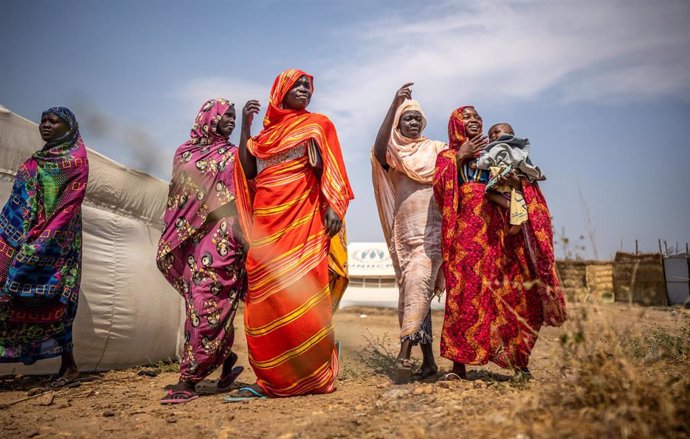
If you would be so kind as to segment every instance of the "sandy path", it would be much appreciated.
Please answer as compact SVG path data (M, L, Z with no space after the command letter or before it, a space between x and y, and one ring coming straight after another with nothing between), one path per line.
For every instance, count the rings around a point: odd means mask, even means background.
M96 381L85 383L80 387L56 392L51 402L49 396L43 396L0 409L1 437L124 437L147 438L164 436L214 438L312 437L316 438L357 437L437 437L458 438L462 435L523 439L540 436L540 432L553 431L554 418L530 415L530 420L521 419L520 408L544 405L543 397L561 377L557 365L561 354L559 337L574 326L572 322L562 328L545 328L530 360L535 379L526 385L479 381L441 384L416 383L395 387L384 374L375 372L361 361L362 351L372 363L371 348L396 350L397 318L393 310L351 309L337 313L335 320L337 337L343 342L343 372L335 394L271 400L260 400L236 404L225 404L221 395L213 394L214 382L205 381L200 388L204 396L184 406L161 406L158 402L165 386L176 382L176 373L164 372L154 377L140 376L137 369L106 372ZM606 305L589 311L585 326L594 333L603 328L629 329L662 328L671 331L690 324L690 311ZM0 405L24 397L32 379L25 378L19 381L4 379L0 388ZM247 368L239 380L244 383L253 382L253 376L247 364L244 337L238 335L236 349L240 357L239 363ZM434 313L434 331L437 337L441 327L442 314ZM439 359L439 366L445 370L451 366L447 360ZM379 344L388 336L387 347ZM367 339L380 340L372 345ZM493 372L501 369L488 366Z

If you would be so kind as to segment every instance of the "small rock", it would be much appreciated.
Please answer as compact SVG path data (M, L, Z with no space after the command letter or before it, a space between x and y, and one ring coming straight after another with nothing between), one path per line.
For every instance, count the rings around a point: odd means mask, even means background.
M433 385L429 384L428 385L424 385L416 387L413 392L415 395L428 394L432 394L434 391Z
M166 420L167 423L175 423L177 422L176 418L172 415L171 415L167 417Z
M140 370L137 375L142 376L155 377L159 375L158 371L152 370Z
M115 412L111 410L105 410L102 415L104 417L113 417L115 416Z
M397 399L404 395L408 394L407 390L400 389L398 388L394 388L383 394L383 398L390 399Z
M227 420L229 421L233 421L235 419L235 415L231 413L229 415L228 413Z
M32 430L28 432L26 437L31 438L32 438L39 435L41 433L37 430Z
M360 314L360 318L361 318L363 319L368 317L367 314Z
M361 411L365 410L366 407L363 405L359 404L355 406L355 410L357 411Z
M294 433L290 432L286 433L285 433L278 437L278 439L293 439L297 437L298 436Z
M56 406L56 408L61 409L67 408L71 406L72 405L68 402L62 402Z
M55 392L48 392L44 394L39 398L39 400L38 405L43 406L49 406L53 404L55 396Z
M453 387L452 384L452 382L448 381L440 381L436 384L440 387L448 389Z

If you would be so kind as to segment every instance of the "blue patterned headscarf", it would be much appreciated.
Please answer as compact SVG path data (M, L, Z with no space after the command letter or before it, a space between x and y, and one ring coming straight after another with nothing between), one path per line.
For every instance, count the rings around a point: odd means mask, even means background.
M54 114L61 118L68 125L69 129L65 135L46 144L47 148L67 142L67 143L72 144L76 142L79 137L79 125L73 112L65 107L51 107L43 112L41 118L47 114Z

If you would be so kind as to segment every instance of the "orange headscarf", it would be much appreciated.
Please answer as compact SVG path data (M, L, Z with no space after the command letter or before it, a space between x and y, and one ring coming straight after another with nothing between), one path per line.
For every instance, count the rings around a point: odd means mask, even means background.
M306 110L295 110L282 108L283 99L300 77L306 76L313 85L313 77L301 70L292 68L284 71L275 80L271 90L268 109L263 121L264 129L256 136L248 140L247 149L255 157L265 160L277 154L312 140L319 150L323 163L323 170L321 178L321 192L330 206L340 218L344 219L350 200L354 198L345 167L336 131L332 122L324 115L310 112ZM251 202L238 193L238 208L245 232L250 231Z

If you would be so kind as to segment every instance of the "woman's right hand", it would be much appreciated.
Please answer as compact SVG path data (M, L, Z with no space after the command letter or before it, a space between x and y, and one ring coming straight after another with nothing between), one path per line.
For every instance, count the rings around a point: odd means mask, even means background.
M472 138L467 140L461 145L456 154L456 157L459 162L462 162L479 156L481 152L485 149L488 144L488 136L480 134Z
M411 99L412 92L411 87L415 83L412 82L404 84L400 89L398 89L396 93L393 101L393 105L396 109L407 99Z
M242 112L242 121L243 127L250 127L253 121L254 116L259 113L260 109L260 104L258 100L248 100L244 106Z

